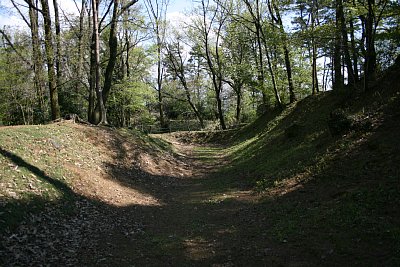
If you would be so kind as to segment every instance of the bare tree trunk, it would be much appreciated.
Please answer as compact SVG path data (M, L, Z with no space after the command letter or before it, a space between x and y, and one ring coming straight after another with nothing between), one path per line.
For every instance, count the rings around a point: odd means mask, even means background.
M264 83L265 78L264 69L263 55L262 50L262 45L259 27L256 27L256 36L258 52L258 63L259 61L258 67L258 71L259 73L257 79L258 77L258 79L260 90L262 94L262 98L264 107L266 108L267 104L267 100L265 92Z
M211 54L209 42L211 26L212 20L209 27L206 16L208 7L208 1L206 5L204 0L201 1L203 14L202 22L203 24L203 34L205 51L205 55L208 67L211 74L214 89L217 106L217 113L221 128L225 131L226 127L222 106L221 94L222 88L222 81L221 66L219 60L219 44L220 32L222 28L222 21L218 26L218 31L216 34L217 40L215 46L216 61L217 67L215 65L212 59ZM217 10L213 11L217 13ZM214 14L214 19L216 14Z
M54 11L55 23L56 43L55 60L57 83L58 90L60 89L61 81L61 54L61 35L60 37L61 31L59 17L58 3L57 0L53 0Z
M292 70L290 58L290 54L287 43L287 36L285 32L282 20L280 14L279 7L277 6L275 1L273 1L272 6L275 11L276 15L275 21L278 23L280 32L283 38L283 48L284 52L285 64L288 82L288 86L290 98L290 103L292 103L296 101L296 96L294 90L292 74ZM271 9L270 7L270 11L272 14L272 7ZM273 14L270 15L272 15L274 18Z
M41 0L42 9L42 13L44 21L45 37L45 47L47 60L48 76L48 80L50 95L51 114L52 120L60 118L60 110L58 100L57 82L56 75L54 68L54 55L52 39L53 39L51 25L51 20L49 6L47 0Z
M260 35L264 46L265 53L267 57L267 61L268 69L270 73L273 86L274 93L276 101L276 103L279 108L283 108L279 93L277 89L275 75L274 71L272 67L270 56L265 34L262 25L260 12L259 7L259 0L255 0L256 10L254 11L252 6L249 0L244 0L245 3L249 12L252 17L253 21L252 21L255 27L257 32L259 32Z
M342 39L340 21L340 15L338 5L338 1L335 1L336 13L336 21L335 38L334 53L333 60L334 76L333 87L334 89L338 89L343 87L343 78L341 70L341 53Z
M91 43L90 50L91 48L90 59L90 65L89 86L88 107L88 121L92 123L96 122L95 121L94 113L95 107L95 101L96 83L95 85L96 77L96 68L97 70L96 62L96 58L95 51L96 47L95 40L95 34L93 30L91 41Z
M170 0L163 0L156 2L155 7L151 0L146 0L146 6L150 17L151 17L153 30L156 38L157 46L157 81L158 101L159 116L161 128L165 128L168 126L165 120L164 114L163 99L163 93L162 95L163 87L163 77L162 54L162 47L165 42L165 30L166 11Z
M283 108L283 106L280 97L277 87L275 75L274 71L272 67L271 60L268 49L267 48L266 40L264 39L265 52L267 57L268 68L271 76L271 81L272 81L275 98L277 106L281 109Z
M94 63L95 69L93 74L95 74L94 79L94 83L97 99L97 106L99 109L99 113L95 112L93 120L94 124L106 124L107 122L106 116L106 112L103 100L103 92L100 86L100 57L99 53L100 53L99 35L98 8L98 0L92 0L93 29L94 45L94 51L91 52L94 54Z
M242 96L241 89L236 88L238 89L235 90L237 99L236 100L236 117L235 115L236 123L238 124L240 123L241 111L242 100Z
M39 121L42 122L45 120L47 114L44 95L45 89L44 73L43 66L43 61L40 43L39 35L38 12L33 8L37 5L33 0L29 0L29 9L30 25L32 42L33 58L35 79L35 85L37 98L37 102L40 115Z
M161 46L162 44L159 37L157 37L157 59L158 57L157 64L157 83L158 101L158 105L160 118L160 122L161 128L166 128L167 126L164 116L163 98L162 89L163 91L162 85L163 87L163 67L162 69Z
M78 44L78 60L77 75L75 83L75 90L77 94L80 91L82 79L83 66L84 58L84 50L83 46L84 34L84 24L85 8L86 0L82 0L81 8L79 18L79 23Z
M368 12L365 23L366 51L365 65L364 70L365 68L364 79L365 79L364 84L365 91L368 87L369 81L375 80L375 76L376 66L377 57L375 47L375 36L374 32L375 16L374 12L375 0L368 0Z
M311 14L311 29L312 33L311 40L312 60L312 92L313 96L316 92L319 92L318 78L317 65L317 52L318 54L314 33L315 35L316 18L316 14L318 10L318 6L316 1L314 0L313 3Z
M356 81L353 69L352 63L348 46L348 36L345 17L344 18L343 1L341 0L336 0L337 2L337 14L339 17L340 28L342 36L342 46L344 55L344 59L346 64L348 80L348 84L353 85L357 82Z
M125 34L126 52L125 63L126 73L126 77L130 78L130 65L129 61L130 51L130 39L128 27L127 26L125 30ZM129 18L130 12L128 9L127 13L127 17L126 20L130 19Z
M359 81L358 66L358 56L355 39L354 32L354 26L353 19L351 19L350 22L350 30L351 46L353 63L353 67L354 77L357 83Z

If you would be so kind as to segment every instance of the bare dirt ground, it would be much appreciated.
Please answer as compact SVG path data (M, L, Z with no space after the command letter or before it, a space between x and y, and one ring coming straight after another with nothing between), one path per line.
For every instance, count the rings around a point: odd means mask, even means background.
M257 265L274 262L275 257L261 230L266 218L258 215L253 206L259 198L246 187L231 186L214 172L227 162L217 147L208 147L181 142L171 134L156 136L169 142L174 152L166 152L139 145L128 138L106 129L97 129L75 124L67 126L75 129L63 139L58 139L61 148L52 152L67 171L65 177L76 177L67 184L75 196L73 204L67 211L60 212L59 204L47 203L44 211L39 214L31 214L14 230L5 232L1 237L0 256L0 265L9 266L226 266ZM44 179L51 179L46 173L27 162L18 162ZM77 146L87 143L89 149Z
M224 266L257 265L275 262L275 257L265 257L267 253L272 253L270 246L266 243L260 227L266 218L257 218L252 206L259 198L248 189L220 187L219 177L212 173L228 162L218 151L218 147L207 148L181 142L172 135L165 134L157 136L171 143L175 152L175 156L144 153L138 154L139 163L133 168L129 163L130 153L125 154L124 162L110 168L112 181L96 182L95 187L108 204L102 221L111 221L114 226L104 227L94 240L88 240L90 245L81 249L78 255L80 264L102 266ZM120 193L117 197L114 192Z

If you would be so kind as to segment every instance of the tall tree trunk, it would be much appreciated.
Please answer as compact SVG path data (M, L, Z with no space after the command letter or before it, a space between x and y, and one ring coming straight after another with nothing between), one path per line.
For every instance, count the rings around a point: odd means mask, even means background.
M315 28L317 19L318 7L317 1L313 0L313 4L311 14L311 30L312 34L311 39L312 61L312 93L314 94L318 92L319 92L318 76L317 65L317 59L318 55L317 47L315 39Z
M341 70L341 56L342 48L341 50L342 42L341 28L340 17L340 12L338 6L338 0L336 0L335 4L336 12L336 24L335 35L334 54L333 59L334 75L333 88L335 89L342 88L343 86L343 78Z
M337 2L337 10L338 8L337 15L339 16L340 24L340 28L342 36L342 46L344 55L344 59L346 64L348 81L348 84L353 85L356 83L353 67L350 55L348 44L348 36L345 17L344 15L343 4L343 0L336 0Z
M242 96L241 89L237 88L235 89L237 90L233 90L236 92L237 99L236 100L236 117L235 115L236 123L238 124L240 123L241 111L242 100Z
M354 77L357 83L359 81L358 66L358 55L354 33L354 26L353 19L351 19L350 22L350 29L351 47L353 63L353 67Z
M120 0L114 0L113 14L110 26L110 31L108 43L109 47L109 58L108 63L106 68L104 84L103 91L103 100L105 104L107 102L110 91L112 84L113 73L116 63L118 51L117 25L118 21L119 11Z
M163 96L162 92L163 88L162 89L163 81L163 77L162 56L162 50L161 46L162 46L161 40L159 36L157 36L157 82L158 100L158 104L161 128L167 128L167 125L164 116Z
M375 76L376 66L377 57L375 47L375 36L374 32L375 16L374 12L375 0L368 0L368 12L365 23L365 27L366 47L365 69L364 78L365 76L364 88L367 89L369 81L375 80Z
M130 65L129 61L130 51L130 39L128 27L126 27L125 32L126 51L125 65L126 69L126 77L130 78ZM126 19L128 22L129 18L130 12L128 9L127 13L127 17Z
M95 51L96 47L95 38L95 34L93 30L92 34L91 43L90 50L91 48L90 59L90 65L89 86L88 107L88 121L92 123L96 122L95 121L94 113L95 109L95 105L96 83L95 84L96 78L96 68L97 70L96 61L96 55Z
M82 0L80 13L79 18L79 23L78 44L78 57L77 76L75 82L75 91L76 93L80 92L81 85L82 79L83 81L82 77L84 58L84 46L83 48L84 42L83 43L84 37L84 24L85 8L86 0Z
M262 40L264 46L265 54L267 58L267 61L268 69L270 73L273 86L274 96L275 94L276 103L279 108L283 108L281 100L277 89L274 70L273 70L269 53L269 49L267 44L267 40L262 26L261 16L259 8L259 0L256 0L255 3L256 10L254 11L252 6L249 0L245 0L244 3L245 1L246 6L252 17L253 21L252 21L256 29L256 32L258 32Z
M259 27L256 27L256 36L258 52L258 63L259 61L258 68L258 77L257 77L261 93L262 93L262 98L264 107L266 108L268 104L267 97L265 91L264 80L265 82L264 65L261 37Z
M158 100L158 104L160 124L161 128L167 128L168 126L165 120L164 112L163 99L163 93L162 95L163 87L163 77L162 54L162 47L165 43L166 21L166 12L168 5L169 1L163 0L156 1L155 6L151 0L146 0L146 7L151 18L152 25L154 33L156 38L157 50L157 82Z
M271 59L270 54L269 56L269 51L265 37L265 36L262 30L261 32L263 37L263 41L265 50L265 53L267 57L267 61L268 69L270 73L272 83L273 87L274 94L276 102L276 105L281 109L283 109L283 106L280 97L277 87L275 74L272 66Z
M37 10L35 10L36 4L34 0L29 0L29 9L30 25L32 42L33 58L34 73L35 75L34 79L37 98L37 102L39 113L40 111L39 120L40 122L44 122L47 113L46 110L47 110L45 102L45 96L44 94L45 90L45 86L43 65L43 61L40 43L39 33L38 14Z
M52 120L56 120L56 119L60 118L60 110L58 100L57 79L54 67L54 56L53 45L52 41L53 37L52 33L50 12L48 2L47 0L41 0L42 9L42 13L44 21L45 37L45 46L47 62L48 76L48 83L50 94L50 98L51 114Z
M279 7L277 6L275 1L273 1L272 5L275 11L276 15L276 20L279 26L279 29L281 34L283 38L283 46L285 62L286 71L288 82L288 86L290 99L290 103L292 103L296 101L296 96L294 90L293 80L292 75L292 70L290 58L290 54L289 49L287 43L287 35L284 29L283 23L281 17L279 9Z
M315 92L319 92L318 74L317 69L317 49L315 41L313 41L312 48L312 76L313 84L312 86L313 90L313 94L315 94Z
M61 81L61 35L61 30L60 26L59 13L58 4L57 0L53 0L54 11L55 23L56 43L55 58L56 73L58 90L60 89Z
M93 23L94 51L91 52L94 54L94 85L96 93L97 99L97 105L99 112L94 111L93 123L98 124L107 124L106 112L103 100L103 92L100 86L100 48L99 31L98 12L98 8L99 4L98 0L92 0L92 10L93 14L92 15Z
M217 104L217 113L221 128L225 131L226 127L222 106L221 93L222 87L221 66L218 61L219 61L219 44L220 32L222 28L222 23L220 23L217 34L217 40L215 46L215 52L217 59L217 65L218 70L217 70L211 57L211 53L209 45L209 38L211 26L208 27L206 15L208 6L206 7L204 0L202 0L203 16L202 20L203 20L203 34L204 39L205 55L207 63L211 76L215 93L215 96ZM218 11L213 11L216 12Z

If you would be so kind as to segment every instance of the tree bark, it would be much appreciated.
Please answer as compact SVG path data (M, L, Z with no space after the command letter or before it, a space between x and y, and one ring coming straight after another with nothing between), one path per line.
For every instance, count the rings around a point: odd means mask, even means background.
M158 94L158 102L159 116L160 124L161 128L167 128L168 126L165 120L163 102L163 93L162 95L163 87L163 77L162 54L162 47L165 42L165 26L166 28L165 21L165 13L168 5L168 1L163 0L159 1L161 3L156 2L156 6L155 8L151 0L147 0L146 3L149 15L151 17L153 30L156 38L157 50L157 87L156 87Z
M40 122L44 122L47 112L44 95L45 89L44 73L43 66L43 61L40 43L39 34L38 14L37 10L32 7L36 4L33 0L29 0L29 10L30 24L32 43L34 72L35 76L34 78L37 98L38 104L38 109L40 113L39 120Z
M355 79L357 83L359 81L358 66L358 52L356 47L356 43L354 33L354 26L353 19L350 19L350 30L351 46L353 65L354 79Z
M341 35L342 33L342 47L347 70L348 78L348 84L353 85L357 82L356 81L353 68L349 50L348 43L348 36L345 17L344 14L343 4L343 0L336 0L337 2L337 9L338 7L337 15L339 16Z
M217 65L218 71L216 68L211 57L211 53L209 45L209 37L211 26L207 26L207 20L206 15L208 6L206 7L204 0L202 0L203 22L203 35L204 41L205 55L207 63L211 76L215 93L215 96L217 104L217 113L221 128L225 131L226 127L222 106L221 94L222 86L222 82L221 66L217 61ZM216 35L217 39L215 47L215 52L217 59L219 62L219 50L218 45L219 47L219 42L220 32L222 27L222 23L220 22ZM208 23L213 23L213 20ZM218 11L213 11L216 12Z
M333 87L334 89L338 89L343 87L343 78L341 70L341 51L342 41L340 17L340 12L338 6L338 0L335 3L336 15L336 19L335 21L336 25L335 34L334 53L333 60L334 76Z
M294 103L297 99L295 94L294 89L292 74L292 70L290 58L290 54L289 49L287 45L287 35L284 29L283 23L281 17L279 9L279 7L277 6L275 1L274 0L272 6L275 11L276 15L276 20L278 24L280 32L283 38L283 46L285 62L286 71L288 82L289 95L290 99L290 103Z
M93 55L94 63L94 85L96 93L97 99L97 104L98 112L95 111L92 117L92 123L99 124L107 124L106 112L103 100L103 92L100 86L100 48L99 31L98 12L98 8L99 4L98 0L92 0L92 10L93 28L93 32L94 44L93 46L94 50L92 51Z
M51 20L49 6L47 0L41 0L42 9L42 13L44 21L45 37L45 46L47 62L48 80L48 84L50 93L50 97L51 115L52 120L60 119L60 110L58 100L57 79L54 67L54 59L53 42L52 44L53 38L51 26Z
M55 23L56 43L55 60L56 71L57 81L57 86L58 88L61 84L61 57L61 35L60 37L61 31L60 25L59 14L58 4L57 0L53 0L54 11ZM60 89L59 87L58 90Z
M367 89L369 81L375 80L375 76L376 66L377 57L375 47L375 36L374 32L375 16L374 12L375 0L368 0L368 13L366 18L365 23L366 53L365 64L364 70L365 68L364 79L365 77L364 85L364 89Z
M318 76L317 65L317 59L318 55L317 46L315 39L315 33L316 19L317 21L316 16L318 12L318 8L317 1L313 0L312 8L311 13L311 30L312 34L311 39L312 62L312 93L313 95L319 92Z
M79 23L78 44L78 57L77 76L75 82L75 89L76 93L80 92L81 85L82 79L83 81L82 77L84 58L84 46L83 48L84 42L83 43L84 37L84 29L85 25L84 24L85 8L86 0L82 0L80 13L79 18Z

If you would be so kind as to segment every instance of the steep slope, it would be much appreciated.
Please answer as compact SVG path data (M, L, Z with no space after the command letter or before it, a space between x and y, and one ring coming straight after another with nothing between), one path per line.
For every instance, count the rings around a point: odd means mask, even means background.
M328 92L309 97L286 109L274 119L259 121L231 135L233 145L224 149L231 161L220 174L228 179L232 187L242 188L255 187L265 198L257 208L258 218L267 218L268 222L264 224L266 234L283 243L282 250L294 258L307 259L314 258L312 265L322 264L336 266L351 264L363 266L373 266L377 265L392 266L400 264L400 155L400 81L398 68L392 68L367 92L359 92L349 89L338 92Z

